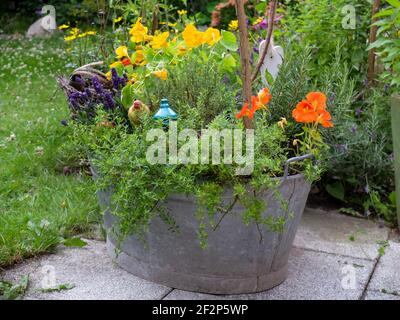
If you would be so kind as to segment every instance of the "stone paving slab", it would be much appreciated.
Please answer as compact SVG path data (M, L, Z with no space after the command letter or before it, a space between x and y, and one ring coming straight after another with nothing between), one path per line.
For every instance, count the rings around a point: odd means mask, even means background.
M400 295L396 295L384 293L377 291L367 291L365 298L365 300L400 300Z
M331 253L364 259L373 260L378 257L378 250L379 246L376 242L387 240L389 233L389 229L378 224L372 221L346 216L335 211L328 211L317 209L306 208L298 231L294 242L294 246L323 252Z
M225 299L262 300L271 300L294 299L299 300L328 299L332 300L337 299L360 299L374 265L374 262L362 259L352 258L317 252L297 248L293 248L289 261L289 275L287 280L282 284L268 291L256 294L236 295L212 295L195 293L179 290L175 290L166 296L166 300L184 299L185 300L204 300L208 299L212 300ZM356 284L355 289L344 289L342 286L342 280L347 272L347 266L353 266L356 278Z
M8 280L17 281L23 276L29 274L30 282L29 289L24 298L29 300L42 299L61 300L88 299L103 300L108 299L112 300L117 299L123 300L128 299L160 299L166 295L172 289L135 277L113 264L107 253L105 242L89 240L85 240L89 244L82 248L70 248L60 247L57 253L30 260L16 267L5 272L4 278ZM38 290L42 287L42 282L45 276L44 272L53 268L55 272L56 276L57 285L67 283L75 285L74 289L48 293L43 293Z
M289 277L283 284L266 292L256 294L221 296L201 294L176 290L140 279L115 266L107 254L105 243L101 241L87 240L88 246L81 248L68 248L61 246L56 253L29 260L4 272L1 276L12 281L18 281L23 275L30 274L30 287L24 299L164 299L245 299L358 299L362 298L369 279L371 279L364 299L398 299L397 295L383 292L400 292L400 243L390 239L385 255L380 258L372 277L379 246L376 242L388 239L388 230L373 222L315 209L306 209L289 261ZM45 265L55 269L57 284L68 283L75 285L74 289L51 293L43 293L38 290L42 287L43 273ZM357 282L356 287L352 289L344 289L341 283L349 266L353 266ZM351 236L355 241L350 241Z
M367 290L394 292L400 295L400 243L393 241L388 241L388 247L386 247L384 255L380 259L377 265Z

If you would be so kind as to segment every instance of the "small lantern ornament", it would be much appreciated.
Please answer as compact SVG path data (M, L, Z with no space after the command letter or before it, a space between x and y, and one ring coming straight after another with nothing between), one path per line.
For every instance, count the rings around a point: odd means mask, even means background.
M169 121L172 120L177 120L178 116L178 115L175 111L171 109L169 103L167 99L162 99L160 103L160 108L157 113L152 118L157 120L161 119L163 123L163 128L168 131L169 125Z

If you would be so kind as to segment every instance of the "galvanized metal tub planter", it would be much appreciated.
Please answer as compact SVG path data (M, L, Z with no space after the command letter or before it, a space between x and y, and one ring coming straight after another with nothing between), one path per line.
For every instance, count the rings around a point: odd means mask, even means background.
M260 196L268 205L264 216L285 217L287 221L282 233L271 232L264 227L253 224L246 226L241 219L244 208L239 204L234 205L231 212L225 216L215 230L210 227L208 231L208 248L202 249L199 245L197 234L199 223L195 217L197 206L195 196L174 195L169 197L164 205L179 226L179 232L171 232L168 225L159 218L152 220L145 240L146 246L134 236L127 237L119 246L111 230L117 220L108 210L105 214L105 225L107 232L107 245L109 253L121 267L138 277L171 287L191 291L219 294L234 294L260 292L278 285L286 279L289 254L309 194L310 184L301 174L281 178L280 193L288 201L289 210L283 210L271 191L265 191ZM225 204L232 203L232 190L227 187L222 199ZM99 195L101 203L106 204L110 202L110 193L103 192Z

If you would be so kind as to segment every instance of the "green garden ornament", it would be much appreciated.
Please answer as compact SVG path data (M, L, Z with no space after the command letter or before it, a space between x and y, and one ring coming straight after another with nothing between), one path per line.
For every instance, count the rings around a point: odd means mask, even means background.
M160 103L160 108L157 113L153 116L153 119L159 120L160 119L162 120L164 129L168 131L169 125L169 121L172 120L177 120L178 116L178 115L175 111L170 108L169 103L167 99L162 99Z

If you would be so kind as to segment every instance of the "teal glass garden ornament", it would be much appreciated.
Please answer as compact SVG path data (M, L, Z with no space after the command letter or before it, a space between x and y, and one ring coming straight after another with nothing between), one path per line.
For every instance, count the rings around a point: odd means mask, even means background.
M162 120L164 129L168 129L169 127L169 121L172 120L177 120L178 116L178 115L175 111L170 108L169 103L167 99L162 99L160 103L160 108L157 113L153 116L153 119L159 120L161 119Z

